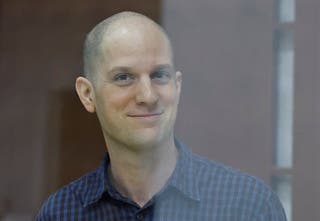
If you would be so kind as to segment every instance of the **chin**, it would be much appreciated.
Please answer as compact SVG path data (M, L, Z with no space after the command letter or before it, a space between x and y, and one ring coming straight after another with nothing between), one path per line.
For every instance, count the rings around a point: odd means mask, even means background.
M161 145L161 144L166 142L169 136L164 136L164 134L158 131L150 131L146 130L134 134L136 135L128 139L128 146L134 146L137 148L144 148L156 146Z

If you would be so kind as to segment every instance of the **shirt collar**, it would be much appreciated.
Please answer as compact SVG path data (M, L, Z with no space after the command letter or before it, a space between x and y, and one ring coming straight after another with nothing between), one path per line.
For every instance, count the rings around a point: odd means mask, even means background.
M175 144L178 150L179 154L177 163L174 171L171 177L168 181L167 185L175 187L178 190L185 195L185 196L197 201L200 201L199 187L198 182L197 174L197 170L194 163L193 154L186 146L177 139L175 139Z
M73 183L73 188L76 193L80 197L84 207L85 207L98 201L102 198L105 193L108 193L111 197L116 198L121 197L117 193L115 189L112 185L108 175L108 167L110 160L108 154L105 155L104 159L98 168L94 171L86 175ZM196 173L197 173L192 155L192 153L186 146L176 139L175 140L175 144L177 148L179 153L177 162L174 171L172 175L169 179L166 186L170 186L176 189L188 198L198 201L200 200L198 181Z
M74 182L72 183L71 187L76 194L80 199L84 207L86 207L96 202L101 199L106 190L106 184L107 170L107 166L109 163L109 159L108 154L105 154L104 160L101 162L100 166L93 171L80 178Z

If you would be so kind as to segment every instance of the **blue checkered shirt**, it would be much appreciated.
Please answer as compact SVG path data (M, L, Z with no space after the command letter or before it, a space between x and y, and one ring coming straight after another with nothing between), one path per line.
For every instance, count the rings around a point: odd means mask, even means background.
M107 171L109 160L107 154L100 167L59 190L49 197L43 205L37 216L35 221L132 221L136 220L155 221L249 221L285 221L286 219L283 208L275 194L261 180L212 161L207 160L193 154L182 144L177 141L176 145L179 151L179 155L176 167L172 175L163 189L157 194L142 208L131 200L121 195L111 184Z

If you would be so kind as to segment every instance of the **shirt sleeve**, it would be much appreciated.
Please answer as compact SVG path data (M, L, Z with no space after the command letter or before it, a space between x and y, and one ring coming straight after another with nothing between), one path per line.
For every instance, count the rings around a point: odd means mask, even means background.
M44 210L40 210L36 216L35 219L35 221L49 221L49 219L47 219L44 212L42 211Z
M47 206L47 202L46 204L45 202L39 211L35 218L35 221L50 221L53 220L49 218L48 210Z
M271 194L264 206L263 211L260 215L258 221L287 221L286 217L285 212L281 203L279 199L275 193L271 192Z

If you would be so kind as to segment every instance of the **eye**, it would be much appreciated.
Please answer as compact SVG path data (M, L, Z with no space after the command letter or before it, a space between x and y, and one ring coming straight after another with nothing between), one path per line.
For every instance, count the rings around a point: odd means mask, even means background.
M120 73L116 75L115 75L113 79L114 83L120 86L124 86L129 85L134 81L134 76L132 74L126 73Z
M153 72L150 76L151 80L155 82L156 83L161 84L165 84L169 82L171 78L171 73L167 71L163 70L158 70L160 71Z

